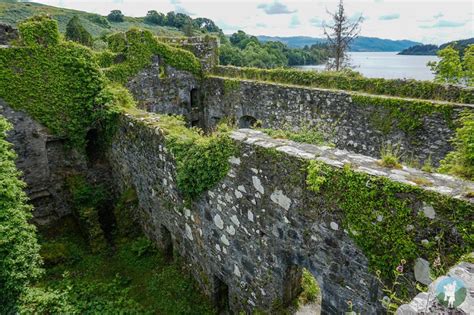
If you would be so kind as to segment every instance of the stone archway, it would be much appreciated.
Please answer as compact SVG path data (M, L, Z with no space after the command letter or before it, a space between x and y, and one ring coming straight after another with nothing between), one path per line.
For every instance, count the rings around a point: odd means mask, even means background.
M257 119L254 117L249 115L245 115L245 116L240 117L239 122L239 128L253 128L256 123L257 123Z

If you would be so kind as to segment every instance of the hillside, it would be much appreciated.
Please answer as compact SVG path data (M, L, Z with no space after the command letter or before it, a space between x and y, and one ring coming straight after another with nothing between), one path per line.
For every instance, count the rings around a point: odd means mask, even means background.
M459 40L446 43L439 46L431 44L423 45L418 45L408 48L404 50L399 53L401 55L436 55L438 51L450 45L452 45L455 49L459 51L463 54L464 49L469 45L474 44L474 38L467 39Z
M408 40L394 40L360 36L361 37L356 38L351 46L351 51L357 52L372 51L380 52L387 51L400 51L409 47L420 44L416 42ZM323 43L327 40L323 38L319 38L304 36L282 37L257 36L257 38L262 41L278 41L286 44L291 47L295 47L301 48L305 46L310 46L316 43Z
M118 23L110 22L104 17L97 14L74 10L49 6L32 2L24 3L9 3L0 1L0 23L6 23L15 26L21 21L31 16L42 13L50 15L59 22L60 31L64 33L68 22L74 15L78 16L82 24L93 37L99 37L101 34L116 31L126 31L132 27L136 27L149 30L156 34L163 36L182 36L183 32L177 28L154 25L144 23L143 18L125 17L125 21Z

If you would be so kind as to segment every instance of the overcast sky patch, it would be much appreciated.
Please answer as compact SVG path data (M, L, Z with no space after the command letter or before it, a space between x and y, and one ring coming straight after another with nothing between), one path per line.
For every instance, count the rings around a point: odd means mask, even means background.
M383 15L379 17L379 20L387 21L388 20L395 20L400 18L400 14L398 13L393 13L391 14Z
M291 10L285 5L280 2L276 1L275 2L267 4L268 3L263 3L258 5L257 8L262 9L266 13L270 15L283 14L290 14L296 12L296 10Z
M430 29L431 28L455 28L464 26L468 22L460 22L444 20L440 20L435 23L431 25L421 25L420 28Z

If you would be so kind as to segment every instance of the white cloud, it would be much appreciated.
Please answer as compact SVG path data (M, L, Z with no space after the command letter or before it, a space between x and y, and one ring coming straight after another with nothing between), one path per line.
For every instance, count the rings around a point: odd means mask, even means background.
M395 20L400 18L400 14L398 13L393 13L391 14L383 15L379 17L379 20Z
M282 2L275 1L272 3L267 4L265 3L260 4L256 7L259 9L263 9L264 12L270 15L283 14L290 14L296 12L296 10L290 10L287 5L280 3Z

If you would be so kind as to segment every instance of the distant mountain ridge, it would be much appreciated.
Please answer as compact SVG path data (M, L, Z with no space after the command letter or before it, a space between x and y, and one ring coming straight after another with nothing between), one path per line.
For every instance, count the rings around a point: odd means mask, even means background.
M470 39L457 40L446 43L439 46L431 44L423 45L416 45L412 47L405 49L398 54L402 55L436 55L438 51L450 45L451 45L462 54L465 48L469 45L474 44L474 38L468 38Z
M420 45L421 43L409 40L396 40L384 39L373 37L368 37L360 36L354 40L350 48L351 51L356 52L367 52L371 51L376 52L397 52L416 45ZM314 44L326 42L327 39L304 36L276 37L261 35L256 37L262 41L278 41L284 43L293 48L301 48L305 46L310 46Z

